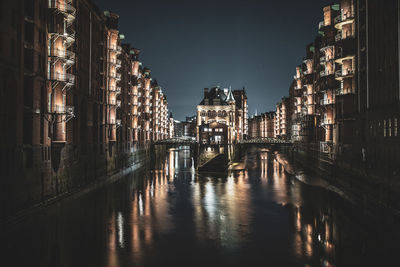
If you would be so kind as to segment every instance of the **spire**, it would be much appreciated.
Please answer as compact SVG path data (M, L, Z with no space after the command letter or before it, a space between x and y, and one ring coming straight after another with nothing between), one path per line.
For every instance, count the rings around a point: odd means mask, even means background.
M230 87L226 101L229 103L235 103L235 101L234 97L232 93L231 87Z

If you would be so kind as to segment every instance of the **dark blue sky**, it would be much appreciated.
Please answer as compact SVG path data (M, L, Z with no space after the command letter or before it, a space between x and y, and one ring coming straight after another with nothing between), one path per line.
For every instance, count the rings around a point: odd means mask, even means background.
M296 67L305 55L305 46L316 37L318 22L322 20L322 7L332 1L322 0L292 0L288 1L246 0L151 0L144 1L127 0L92 0L103 10L110 10L120 15L120 32L126 35L126 41L141 50L141 62L152 70L152 75L163 88L166 93L170 109L178 120L195 113L196 105L201 101L204 87L216 86L238 88L245 86L249 101L249 110L252 115L256 109L260 112L274 110L276 104L282 96L286 95Z

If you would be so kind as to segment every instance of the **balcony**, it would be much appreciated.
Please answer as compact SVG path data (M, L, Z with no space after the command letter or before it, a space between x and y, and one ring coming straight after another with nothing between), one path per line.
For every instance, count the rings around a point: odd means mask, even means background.
M66 47L68 47L73 43L75 42L75 36L76 34L74 29L72 28L74 27L60 28L52 26L49 26L48 28L48 32L53 40L53 41L57 38L62 38L64 39L66 43L65 42Z
M321 121L321 125L330 125L334 124L333 121L334 120L328 119L322 119Z
M109 72L109 73L108 77L113 78L115 79L116 77L116 73L114 72Z
M304 87L303 86L299 86L297 83L294 87L295 90L300 90Z
M353 92L351 88L343 89L345 88L337 88L339 89L335 89L335 91L334 91L336 95L344 95L353 94Z
M336 28L340 30L343 26L347 24L354 23L354 12L346 12L341 14L334 19L335 27Z
M67 47L68 46L74 42L75 42L75 37L76 35L75 31L72 27L68 27L64 33L63 36L65 39L67 43Z
M121 73L116 73L116 78L115 76L116 80L121 80Z
M324 65L328 62L334 60L334 57L332 56L328 56L324 55L320 57L320 64L323 65Z
M323 21L319 22L318 29L323 29L321 28L325 27L325 23L326 22Z
M335 41L337 42L353 39L355 38L355 35L351 33L352 34L348 34L344 36L342 32L339 32L339 33L335 35Z
M325 153L330 153L333 148L333 143L331 142L320 142L320 152Z
M55 48L49 50L49 56L52 57L60 58L66 61L66 63L73 64L75 61L75 53L71 51L67 50L59 49Z
M352 78L354 75L354 70L350 69L346 69L348 70L337 70L335 73L335 79L338 80L342 80L348 78Z
M48 1L48 8L55 9L63 13L67 18L68 19L74 19L76 14L76 10L74 6L71 3L71 1L49 0L51 1Z
M320 72L320 77L324 77L334 74L329 72L329 71L324 70Z
M339 47L339 48L336 52L336 57L335 62L339 64L343 64L343 61L348 60L354 60L356 51L353 51L354 48L352 47Z
M117 48L118 46L114 44L115 45L111 44L110 45L108 48L108 50L110 50L114 52L117 52Z
M57 105L54 108L54 113L61 114L74 114L74 108L73 106Z
M115 65L116 67L118 59L115 59L115 57L112 58L111 58L107 61L111 64L109 65Z
M54 110L53 114L56 115L61 115L65 116L62 120L65 122L67 122L74 117L75 117L74 111L74 107L72 106L56 105L55 107L54 105Z
M324 106L325 105L333 105L335 103L334 99L330 99L326 98L325 99L321 99L320 101L320 105Z
M61 82L68 84L73 85L75 81L75 77L73 74L65 73L52 72L48 73L48 79L52 81L56 81Z
M114 92L117 94L120 94L121 92L121 87L119 86L110 86L110 87L109 91Z
M338 41L342 40L342 32L339 32L339 33L335 35L335 42L340 42Z
M122 52L122 47L118 45L116 48L116 51L118 54Z
M117 100L116 103L116 105L118 108L121 107L121 100Z

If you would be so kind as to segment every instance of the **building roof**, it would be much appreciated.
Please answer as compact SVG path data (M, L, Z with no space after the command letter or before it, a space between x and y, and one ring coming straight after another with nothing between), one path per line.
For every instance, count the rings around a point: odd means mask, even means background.
M218 105L229 105L229 102L233 101L234 103L235 101L235 99L230 89L222 89L219 87L213 87L215 88L211 88L211 90L207 92L207 94L200 103L200 105L205 105L205 99L207 99L209 100L209 104L207 105L214 105L214 99L218 99L220 100Z

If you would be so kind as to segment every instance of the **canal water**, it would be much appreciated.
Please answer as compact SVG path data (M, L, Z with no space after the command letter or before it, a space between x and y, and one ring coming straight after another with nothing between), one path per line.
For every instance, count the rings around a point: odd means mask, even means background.
M1 266L221 266L400 266L393 261L398 250L398 232L390 230L378 219L367 218L362 210L337 194L320 187L308 185L287 174L272 154L266 150L260 149L249 151L244 158L246 169L234 171L227 174L218 173L198 174L193 167L193 160L188 149L169 149L165 158L158 159L148 167L127 176L115 183L74 199L61 202L24 220L16 222L11 229L6 229L1 236Z

